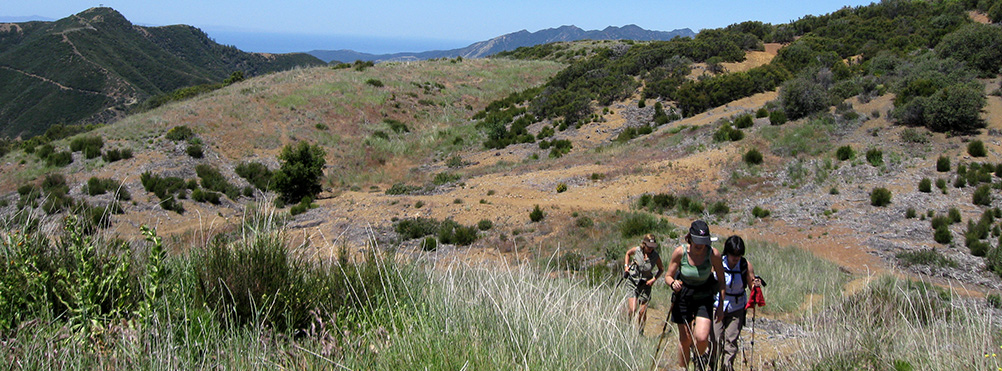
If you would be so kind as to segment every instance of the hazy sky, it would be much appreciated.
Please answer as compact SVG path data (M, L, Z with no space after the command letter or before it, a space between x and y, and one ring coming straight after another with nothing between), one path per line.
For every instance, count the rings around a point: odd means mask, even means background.
M201 28L213 36L212 30L266 33L284 33L300 35L332 35L386 38L431 39L457 42L457 47L524 29L532 32L564 25L574 25L586 30L635 24L645 29L667 31L681 28L700 29L721 27L742 21L753 20L776 24L789 22L807 14L819 15L832 12L844 6L868 5L871 1L850 0L774 1L730 0L575 0L571 1L533 0L482 1L456 0L393 1L375 0L306 1L302 0L271 1L261 0L127 0L82 1L78 0L0 0L0 16L39 16L58 19L101 5L114 8L135 24L148 25L188 24Z

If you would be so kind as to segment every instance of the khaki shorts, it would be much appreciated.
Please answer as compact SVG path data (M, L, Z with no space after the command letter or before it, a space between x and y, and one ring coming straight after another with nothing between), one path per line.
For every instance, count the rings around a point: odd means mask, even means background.
M632 289L633 297L637 298L640 304L644 304L649 302L651 298L651 286L647 285L645 281L641 278L639 283L634 281L635 280L629 279L629 284Z

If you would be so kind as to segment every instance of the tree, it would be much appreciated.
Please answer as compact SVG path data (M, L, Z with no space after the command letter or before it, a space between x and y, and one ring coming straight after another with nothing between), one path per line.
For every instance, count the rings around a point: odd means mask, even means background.
M323 149L316 145L311 145L303 140L294 144L285 145L279 157L282 162L279 170L275 171L272 178L274 188L280 195L281 199L287 203L297 203L304 197L314 198L322 190L320 182L326 162L325 158L326 154Z
M982 77L992 77L996 75L1002 65L1002 30L997 27L975 23L964 26L952 33L945 36L935 48L941 58L952 58L966 62L971 67L978 70Z
M780 97L783 103L785 112L789 119L794 120L807 116L815 112L821 111L829 106L829 99L826 91L822 85L804 77L800 77L784 83L780 90Z
M964 133L973 132L985 127L985 123L981 118L981 110L987 103L983 87L977 82L950 85L935 94L927 101L923 113L924 121L929 129L938 132L950 132Z

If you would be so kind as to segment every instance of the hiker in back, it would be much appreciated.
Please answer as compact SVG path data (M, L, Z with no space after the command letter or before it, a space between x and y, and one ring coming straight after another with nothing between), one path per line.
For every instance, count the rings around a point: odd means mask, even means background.
M724 295L724 287L720 284L724 279L721 253L711 246L711 238L708 225L703 220L695 220L685 237L686 244L673 249L665 281L674 292L671 321L677 324L679 336L679 349L678 366L686 370L690 360L690 351L693 350L698 357L694 362L698 371L708 366L709 358L706 353L709 345L709 338L713 320L721 321L723 312L719 304L714 311L714 295Z
M723 296L718 296L716 303L720 304L721 297L724 316L721 322L714 323L713 332L714 338L722 344L721 361L721 371L732 371L738 348L738 341L740 333L746 322L746 307L748 303L746 288L753 288L762 285L761 281L756 277L751 263L744 258L745 246L743 239L737 235L729 237L725 242L722 262L725 275L724 281L725 285ZM711 358L716 359L717 355L717 347L714 347Z
M658 245L656 238L653 234L647 234L642 239L640 246L633 247L626 252L624 266L624 278L630 282L634 293L628 299L629 316L631 320L636 312L637 320L640 334L643 335L647 309L651 296L651 287L665 270L657 249ZM654 267L657 267L657 272L653 272ZM639 304L639 314L637 312Z

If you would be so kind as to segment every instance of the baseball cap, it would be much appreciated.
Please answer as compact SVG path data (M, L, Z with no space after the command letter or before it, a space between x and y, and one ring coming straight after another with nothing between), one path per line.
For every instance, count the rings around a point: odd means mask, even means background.
M691 238L693 244L710 245L713 239L710 235L709 228L706 222L701 220L695 220L691 225L689 229L689 234Z

